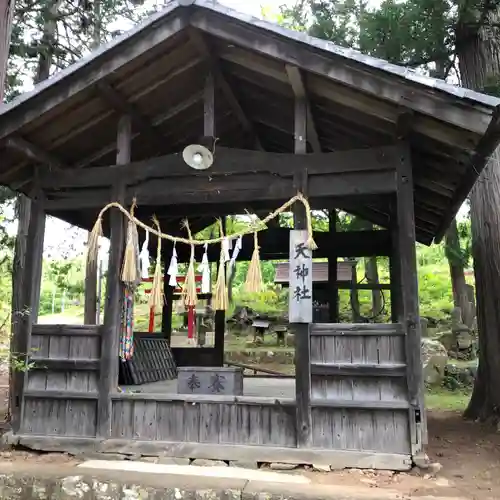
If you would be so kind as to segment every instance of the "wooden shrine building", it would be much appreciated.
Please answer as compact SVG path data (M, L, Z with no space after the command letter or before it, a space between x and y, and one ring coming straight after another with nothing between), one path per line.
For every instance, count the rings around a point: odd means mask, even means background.
M406 469L425 447L426 435L422 374L415 241L427 244L440 240L498 142L500 100L448 84L338 46L233 11L208 0L176 0L140 26L0 108L0 182L30 197L31 203L22 288L23 309L12 345L21 358L34 361L34 368L14 374L11 442L41 450L92 451L265 462L321 463L335 466ZM86 280L86 325L38 325L37 317L46 213L89 230L103 206L114 200L128 207L137 198L136 216L145 223L156 213L164 232L183 234L179 222L187 217L195 232L211 224L216 217L249 211L266 215L300 191L316 209L342 210L359 216L383 229L359 233L330 232L314 234L318 248L313 256L329 259L329 276L336 276L337 257L383 255L391 257L392 324L337 324L337 286L330 280L329 324L295 323L296 371L292 398L118 392L118 356L122 293L120 277L125 235L124 217L114 208L104 217L104 233L111 241L103 326L95 325L95 274L91 268ZM218 312L214 347L173 352L177 366L221 366L223 362L224 312ZM289 229L269 226L260 239L262 258L289 259ZM208 139L215 145L213 166L204 172L191 169L182 159L183 147ZM294 205L294 229L305 229L304 211ZM167 339L170 331L167 287L163 330ZM189 247L178 245L180 262L188 259ZM239 259L250 259L251 245L244 244ZM209 260L218 261L219 248L209 248ZM164 244L166 260L172 249Z

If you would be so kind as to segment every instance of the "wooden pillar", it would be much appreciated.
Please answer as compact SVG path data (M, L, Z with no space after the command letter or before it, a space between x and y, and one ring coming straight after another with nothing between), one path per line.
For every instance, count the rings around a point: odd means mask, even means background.
M86 268L84 296L84 324L97 324L97 296L98 292L97 288L98 274L98 257L94 261L90 262L87 261Z
M297 446L307 448L312 446L310 393L311 385L310 362L310 345L309 324L303 323L296 323L292 325L295 336L295 368L296 410ZM294 114L294 144L295 154L305 154L307 150L306 140L307 134L306 126L307 120L307 104L304 98L296 98ZM294 229L307 229L306 214L303 205L296 203L293 208L294 222ZM307 170L303 170L294 174L294 181L295 187L307 196ZM293 258L290 254L290 263ZM291 289L289 293L294 293Z
M391 305L391 321L394 323L403 321L403 313L401 305L401 298L402 294L401 285L401 276L399 250L399 244L397 220L392 222L391 233L391 252L389 258L390 289ZM396 216L397 213L397 207L394 203L393 212Z
M422 452L425 436L424 398L421 353L421 333L420 328L418 290L414 209L412 168L410 156L407 146L402 144L400 159L397 171L397 235L401 285L401 306L402 314L401 318L406 332L406 353L408 392L410 407L410 414L411 450L414 457Z
M117 209L110 209L110 244L105 306L102 333L97 424L97 435L101 438L108 438L111 433L111 393L115 391L118 385L119 351L119 338L121 327L121 316L124 290L121 281L121 269L125 243L125 221L123 215ZM130 162L131 128L131 119L127 114L119 119L117 135L117 164L125 164ZM126 185L123 178L113 186L111 196L113 201L125 203Z
M29 313L21 314L18 320L18 328L16 336L12 339L13 344L11 350L17 365L28 363L31 345L31 331L34 320L33 311L38 309L34 302L39 296L35 288L40 286L41 264L43 253L43 247L45 227L45 217L42 194L38 192L30 204L30 219L27 237L24 263L24 277L20 293L21 303L20 310ZM21 430L24 402L24 388L28 371L16 370L12 372L11 401L11 423L13 432L17 433Z
M328 266L328 292L329 314L329 321L336 324L339 320L339 295L337 282L338 272L338 259L335 242L336 238L336 230L337 214L335 209L329 210L329 243Z
M206 79L204 91L204 136L213 140L216 134L215 119L215 84L213 75L210 71ZM224 362L224 342L226 321L225 318L225 311L215 311L214 318L214 343L215 355L214 359L217 366L223 366ZM224 216L223 220L224 232L226 232L226 221Z

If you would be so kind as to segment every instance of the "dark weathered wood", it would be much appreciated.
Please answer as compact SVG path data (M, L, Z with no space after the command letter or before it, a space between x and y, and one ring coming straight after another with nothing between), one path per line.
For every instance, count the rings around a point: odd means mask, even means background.
M47 165L51 171L58 171L64 168L63 164L57 157L18 135L13 135L7 140L6 145L23 153L28 159L33 160L42 165Z
M31 280L32 291L31 308L31 318L32 324L36 323L38 320L40 304L40 300L43 268L43 249L42 252L38 252L34 263L31 277L27 278ZM45 234L46 218L45 212L42 213L37 228L37 233L35 237L37 244L43 244ZM42 203L42 208L45 208L45 201L41 192L38 197L40 203Z
M97 301L98 279L98 259L96 255L96 259L92 261L87 260L86 265L84 296L84 323L90 325L97 324Z
M391 252L389 258L390 291L391 303L391 321L394 323L404 321L401 300L402 296L401 281L401 264L399 254L399 243L397 221L394 222L391 231ZM397 212L397 208L394 203L393 209L395 214Z
M21 293L22 301L21 314L19 319L15 345L17 351L12 353L18 364L27 364L29 359L31 343L31 335L33 320L31 313L33 306L33 278L41 261L43 250L45 219L43 200L38 192L40 197L31 201L30 218L26 247L24 274ZM24 410L24 393L27 374L26 370L13 370L11 395L12 393L11 425L14 432L19 432L22 422Z
M339 400L332 400L314 399L311 399L311 406L314 407L333 408L340 409L355 409L378 410L402 410L409 409L409 403L406 401L375 401L345 400L347 399Z
M401 324L396 323L388 325L389 324L378 324L374 323L366 324L345 324L317 323L312 326L311 333L312 336L337 335L340 336L357 336L374 335L378 336L383 335L388 335L405 336L405 330Z
M299 465L308 464L330 464L332 469L355 468L405 471L411 469L412 461L408 453L384 453L368 451L322 449L307 450L284 447L219 444L184 442L186 443L158 441L115 439L101 441L97 439L53 436L48 437L24 435L16 437L8 436L9 442L38 450L79 454L86 452L119 453L130 455L183 457L188 458L197 457L201 458L261 463L281 462Z
M205 81L204 94L204 137L212 138L212 142L216 138L215 122L215 85L214 76L210 71Z
M65 400L91 400L98 399L98 392L81 392L59 391L37 390L27 390L25 393L25 398L40 399L48 400L52 399Z
M329 245L328 266L328 270L329 316L330 322L334 323L338 322L339 312L339 299L338 288L336 279L337 275L338 247L337 243L338 237L336 228L337 224L337 214L335 209L329 210Z
M172 36L184 29L188 21L180 14L173 14L165 19L160 23L157 22L159 15L152 16L149 22L156 27L152 30L144 30L134 36L134 43L128 44L125 52L110 51L103 55L105 50L110 50L109 46L103 46L93 54L96 55L100 51L101 57L85 71L72 78L70 88L66 88L61 92L57 92L63 82L62 74L55 78L38 85L37 90L40 91L50 85L52 86L51 98L37 99L36 104L25 107L21 110L0 128L0 138L6 137L25 123L53 109L67 100L91 86L105 77L114 73L135 58L159 45ZM74 65L71 69L73 71L82 66L81 62ZM172 12L175 8L175 4L169 7ZM168 12L163 11L162 17Z
M261 145L252 123L247 116L240 104L232 87L228 82L223 73L217 57L202 33L194 29L189 30L190 39L200 54L208 63L211 71L224 96L237 118L245 132L249 137L249 143L253 142L252 146L256 145L258 149L262 149Z
M310 399L311 395L310 352L310 325L306 324L291 324L295 337L295 364L296 418L297 444L298 448L309 448L312 443L312 428ZM306 151L307 123L306 103L304 99L295 98L294 125L294 151L297 156L304 155ZM296 203L293 207L294 229L307 229L307 224L305 208L302 204ZM308 197L308 168L294 174L294 188Z
M288 199L296 194L291 179L279 177L272 174L259 174L250 173L222 176L205 177L199 176L186 176L185 178L148 180L127 189L126 203L130 204L135 197L141 205L161 206L165 207L179 204L222 203L237 203L267 200L275 202ZM358 172L347 175L329 174L311 176L309 194L311 198L324 198L326 203L334 201L336 197L391 194L395 192L395 175L391 172ZM48 200L47 206L51 211L76 210L101 207L109 202L109 191L105 188L93 190L91 198L88 193L66 192L64 198Z
M198 176L205 178L219 175L238 174L247 172L280 174L280 176L293 177L294 172L307 168L310 175L331 174L329 173L342 174L365 172L395 171L398 160L398 148L393 146L383 146L385 147L360 149L327 153L312 153L305 156L283 153L271 153L230 148L217 147L215 161L209 173L199 173ZM194 178L194 173L185 163L180 154L173 154L118 166L96 167L80 170L63 172L57 176L42 176L41 180L43 189L67 188L108 187L124 176L126 184L130 186L149 179L164 179L174 177L185 177Z
M120 277L124 249L125 227L123 215L114 208L110 214L110 248L107 279L106 296L102 337L101 366L97 422L98 437L107 438L111 432L111 406L110 393L114 391L118 384L118 360L119 334L121 326L121 312L123 300L123 288ZM122 116L119 121L117 136L117 164L124 164L130 161L130 153L131 120L129 116ZM112 196L114 200L124 203L125 186L123 181L118 181L113 189Z
M164 149L165 141L163 136L156 127L152 124L150 120L144 116L142 114L133 103L128 102L120 93L107 82L102 81L97 83L96 88L98 93L104 100L108 104L118 113L129 115L144 135L148 137L154 147L160 152Z
M398 170L397 213L398 250L401 281L401 300L402 322L406 330L406 345L408 396L411 405L410 416L412 455L415 456L422 451L424 437L423 426L424 412L423 381L421 357L421 338L418 297L417 268L414 213L413 188L412 167L408 149L402 144L401 149L401 160Z
M32 326L32 335L40 335L63 336L69 336L74 337L81 336L85 337L90 336L101 336L101 327L92 325L74 325L56 324L52 325L50 324L37 324Z
M294 93L297 98L304 99L306 103L307 121L307 137L308 141L311 145L313 152L320 153L322 150L313 116L309 99L307 93L304 80L302 75L300 69L295 66L290 65L286 65L287 74Z
M385 364L381 365L373 364L363 364L349 363L338 364L328 363L312 363L310 368L312 376L322 375L355 377L359 376L378 377L403 377L406 373L406 364L395 364L391 365Z
M463 111L458 108L444 105L445 96L437 96L426 89L395 78L391 79L380 73L369 72L360 64L350 64L341 57L332 57L331 51L313 50L304 43L291 44L283 37L275 36L272 30L264 31L242 23L230 22L220 17L199 14L192 17L191 24L202 31L221 38L227 42L250 50L287 64L294 65L313 74L320 75L339 84L339 88L346 87L361 91L377 99L383 99L392 103L396 110L403 107L467 130L471 130L480 134L484 133L489 121L477 108L473 112L477 117L477 123L467 123ZM436 101L436 97L443 99L439 105ZM420 124L417 120L416 128L419 129ZM318 40L317 44L325 43Z

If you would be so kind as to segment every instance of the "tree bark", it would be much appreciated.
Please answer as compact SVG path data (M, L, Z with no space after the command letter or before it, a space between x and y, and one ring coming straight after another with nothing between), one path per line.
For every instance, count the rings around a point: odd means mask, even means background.
M500 151L498 148L492 155L471 193L470 199L471 207L472 247L476 287L477 315L479 338L479 365L472 396L464 415L467 418L485 420L497 420L500 413L500 371L498 367L500 360L500 283L498 277L500 273ZM482 27L476 28L470 21L470 11L462 24L458 23L456 33L457 45L462 81L465 86L479 91L499 80L500 70L500 47L497 29ZM495 10L489 13L487 21L498 24L499 12Z
M32 312L22 311L23 303L22 291L24 279L25 258L27 237L30 219L31 200L23 194L19 194L16 201L16 213L18 217L18 227L15 244L13 261L12 276L12 297L11 320L11 356L17 356L24 353L18 353L17 345L20 332L19 333L20 318L22 314L30 313ZM57 0L52 2L48 8L44 11L45 18L44 29L41 46L44 48L39 54L37 69L34 79L35 84L45 80L50 76L50 70L52 63L54 44L54 40L57 24L57 12L63 0ZM11 391L11 398L16 396ZM12 378L12 368L10 375ZM10 401L11 406L14 402Z
M446 234L445 243L445 250L450 270L454 302L455 307L459 307L461 311L462 320L467 326L472 327L471 309L468 297L466 280L465 279L464 266L456 219L453 220Z
M0 0L0 103L3 100L6 86L8 62L9 51L10 45L12 24L14 8L14 0Z

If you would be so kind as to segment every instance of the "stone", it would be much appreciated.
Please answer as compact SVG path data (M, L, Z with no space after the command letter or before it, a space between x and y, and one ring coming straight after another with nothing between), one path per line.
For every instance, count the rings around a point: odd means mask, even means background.
M151 456L147 456L145 457L141 457L140 461L150 463L156 464L159 463L159 457Z
M422 352L423 375L425 383L429 385L438 385L444 380L446 368L448 361L448 354L444 346L439 341L423 338L421 342Z
M113 460L115 461L124 460L128 457L122 454L108 453L88 452L85 452L74 456L78 460Z
M276 470L287 471L296 469L298 466L295 464L283 463L277 462L273 462L275 463L270 463L270 469L272 470Z
M190 465L191 462L189 458L167 457L169 456L160 456L157 463L159 464L166 465Z
M430 464L430 460L427 454L423 453L422 453L413 457L413 462L418 469L423 469L427 470L428 469Z
M450 485L450 484L449 480L443 477L438 477L440 478L436 478L435 483L437 486L444 487L449 487Z
M428 319L424 317L420 317L421 334L423 338L427 338L428 336Z
M216 467L214 466L222 467L226 467L229 465L225 462L220 460L198 459L194 459L191 463L191 465L195 466L208 467Z
M436 341L440 342L445 348L447 352L451 351L456 350L456 339L452 331L445 331L440 334L436 337Z
M330 472L331 470L331 469L330 465L326 464L312 464L312 467L313 471L318 472Z
M442 464L438 462L434 462L434 463L429 464L428 470L430 474L435 475L439 473L442 469Z
M256 462L233 461L230 461L229 464L230 467L245 468L245 469L258 470L260 465Z

